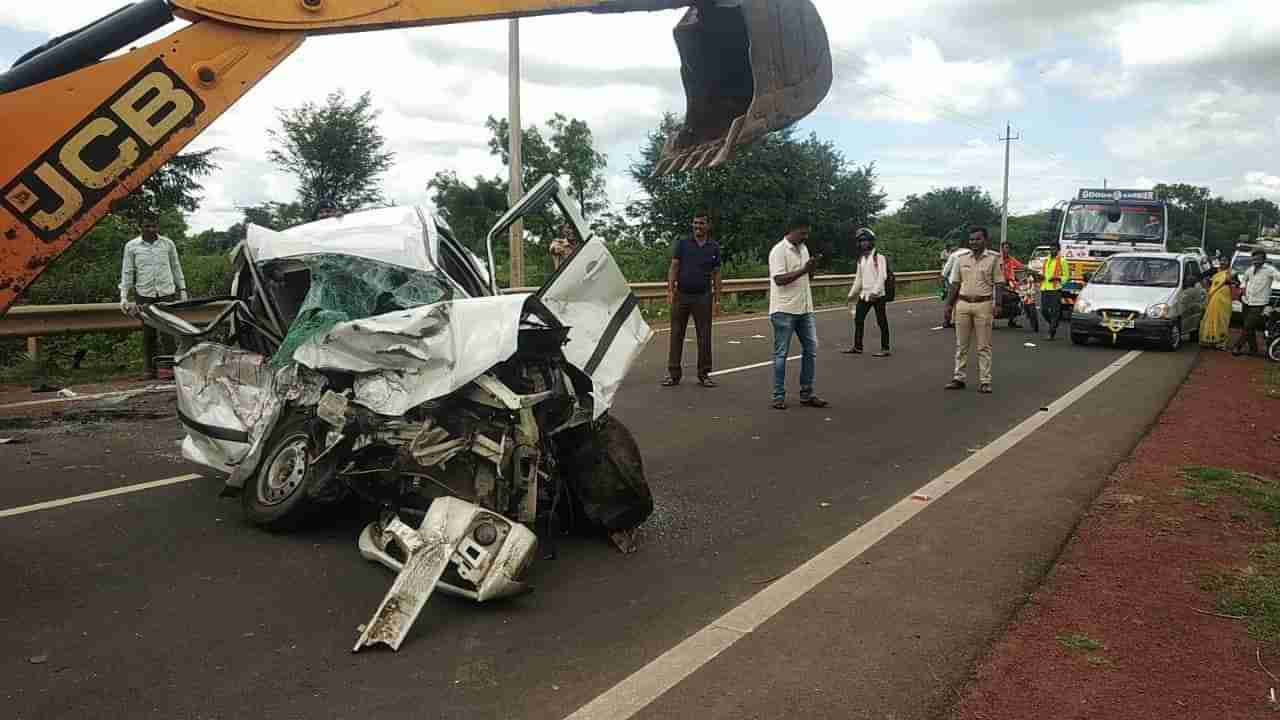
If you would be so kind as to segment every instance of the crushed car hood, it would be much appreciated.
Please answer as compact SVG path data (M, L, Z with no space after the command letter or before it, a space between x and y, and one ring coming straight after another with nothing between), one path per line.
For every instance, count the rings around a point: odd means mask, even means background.
M315 370L342 370L357 373L352 401L382 415L401 415L418 405L454 392L516 352L519 328L528 294L447 301L354 321L344 322L300 346L293 355L295 362Z

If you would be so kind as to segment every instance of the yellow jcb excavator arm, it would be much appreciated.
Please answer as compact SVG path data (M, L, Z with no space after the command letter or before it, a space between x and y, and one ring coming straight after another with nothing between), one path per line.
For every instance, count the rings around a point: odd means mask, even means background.
M142 0L25 55L0 81L0 251L0 315L47 266L110 211L112 202L131 193L313 34L340 33L585 11L600 13L690 8L674 30L689 104L683 131L666 146L659 173L723 163L737 147L807 116L825 96L833 80L827 35L811 0ZM102 60L176 18L193 23L154 43Z

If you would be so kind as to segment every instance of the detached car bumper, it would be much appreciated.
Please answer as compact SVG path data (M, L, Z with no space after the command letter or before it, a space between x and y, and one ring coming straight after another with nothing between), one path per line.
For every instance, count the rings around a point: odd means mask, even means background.
M1170 330L1176 319L1152 319L1141 317L1134 320L1132 328L1124 327L1116 329L1105 324L1102 317L1096 314L1087 314L1073 313L1070 324L1070 330L1073 335L1086 336L1108 341L1124 339L1159 342L1169 337Z

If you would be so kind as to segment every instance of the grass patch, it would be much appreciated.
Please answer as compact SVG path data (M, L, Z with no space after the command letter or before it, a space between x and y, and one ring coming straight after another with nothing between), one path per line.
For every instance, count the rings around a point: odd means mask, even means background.
M1074 650L1090 652L1096 651L1103 648L1103 644L1099 641L1095 640L1084 634L1080 633L1075 633L1067 635L1057 635L1057 641L1064 647L1070 650Z
M1217 610L1224 614L1243 617L1247 623L1249 636L1256 640L1274 645L1280 643L1280 541L1274 540L1252 548L1246 566L1232 570L1215 572L1201 578L1200 588L1216 596ZM1185 497L1201 501L1227 494L1239 497L1249 508L1267 515L1273 527L1280 528L1280 483L1267 478L1222 468L1192 466L1183 470L1188 484L1179 492Z
M1176 492L1181 496L1205 504L1211 504L1223 494L1230 494L1241 498L1249 508L1266 514L1274 526L1280 527L1280 484L1267 478L1222 468L1192 466L1184 469L1183 474L1188 483Z
M1093 666L1107 668L1114 667L1115 663L1112 659L1102 655L1095 654L1091 654L1086 657L1088 663Z
M1280 365L1268 363L1263 375L1263 392L1269 397L1275 399L1280 399Z
M1222 573L1218 580L1217 607L1221 613L1246 617L1249 635L1254 639L1271 644L1280 644L1280 543L1271 542L1263 545L1251 551L1249 564L1232 572Z

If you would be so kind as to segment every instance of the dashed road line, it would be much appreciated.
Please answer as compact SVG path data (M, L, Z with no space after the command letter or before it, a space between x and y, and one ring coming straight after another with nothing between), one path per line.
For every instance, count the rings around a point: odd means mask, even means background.
M567 720L627 720L774 616L836 573L929 506L978 472L1141 356L1143 351L1132 351L1123 356L965 460L948 470L755 595L692 635L568 716Z
M107 490L0 510L0 518L16 516L99 499L139 492L144 490L187 482L202 478L201 474L188 474L170 478L135 484Z

